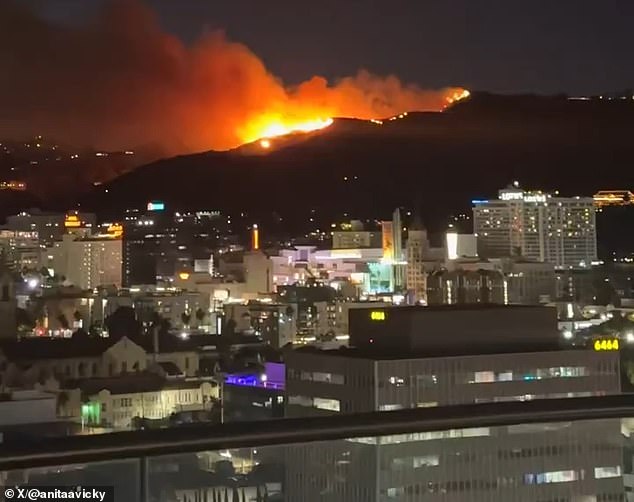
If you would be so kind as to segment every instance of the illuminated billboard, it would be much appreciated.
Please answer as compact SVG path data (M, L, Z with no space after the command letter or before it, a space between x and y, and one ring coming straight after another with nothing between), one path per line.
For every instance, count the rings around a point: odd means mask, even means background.
M152 201L147 203L147 210L150 211L161 211L165 210L165 206L164 202L160 201Z

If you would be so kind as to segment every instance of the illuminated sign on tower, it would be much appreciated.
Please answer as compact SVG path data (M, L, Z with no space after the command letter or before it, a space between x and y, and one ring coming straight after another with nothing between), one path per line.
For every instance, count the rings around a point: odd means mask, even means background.
M160 201L152 201L147 203L147 210L150 211L161 211L165 210L165 206L164 202Z
M68 214L65 219L64 224L65 228L78 228L82 226L81 220L79 218L76 214Z

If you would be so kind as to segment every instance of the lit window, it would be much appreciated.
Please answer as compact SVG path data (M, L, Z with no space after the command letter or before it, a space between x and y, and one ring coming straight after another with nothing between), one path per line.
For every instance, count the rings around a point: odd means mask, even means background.
M490 371L482 371L478 372L475 372L474 377L475 384L476 383L490 383L495 381L495 377L494 372Z
M313 401L313 405L315 408L339 412L340 410L340 401L334 399L320 398L316 397Z
M387 404L383 405L380 405L379 408L380 411L389 411L403 409L403 406L399 404Z
M553 471L533 474L533 473L524 475L524 484L542 484L559 483L570 482L578 480L578 473L573 470L564 470L562 471Z
M621 466L610 466L606 467L596 467L594 470L594 475L595 479L613 478L621 476Z
M439 455L426 455L424 456L412 457L412 464L414 468L426 467L435 466L439 465Z
M388 379L389 383L398 387L405 385L405 380L401 377L393 376Z

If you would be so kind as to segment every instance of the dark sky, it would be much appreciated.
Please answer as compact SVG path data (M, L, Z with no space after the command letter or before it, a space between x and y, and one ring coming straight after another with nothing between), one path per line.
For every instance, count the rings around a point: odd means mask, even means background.
M253 0L145 0L158 14L164 28L187 41L193 40L206 29L223 29L231 39L245 43L264 60L269 68L287 82L296 82L317 74L332 77L352 74L362 67L379 74L393 73L405 80L427 87L461 85L471 89L510 92L543 92L596 93L634 87L634 66L630 55L634 44L634 1L629 0ZM48 17L63 22L81 23L97 11L102 0L22 0Z

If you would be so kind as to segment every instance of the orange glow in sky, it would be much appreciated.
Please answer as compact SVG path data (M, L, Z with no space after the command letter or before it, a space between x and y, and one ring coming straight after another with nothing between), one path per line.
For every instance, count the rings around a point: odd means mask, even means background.
M312 106L304 108L299 105L299 112L293 109L290 115L280 112L265 112L247 121L245 125L239 128L238 134L243 144L258 141L262 149L269 149L272 145L271 138L277 137L293 133L317 131L329 127L334 121L329 115L338 116L339 110L326 107L322 109ZM381 126L385 120L390 121L406 118L409 114L404 110L391 117L368 117L367 110L359 113L353 113L357 110L347 110L339 116L368 120ZM443 110L459 101L467 98L471 95L468 90L460 88L446 91L441 104Z

